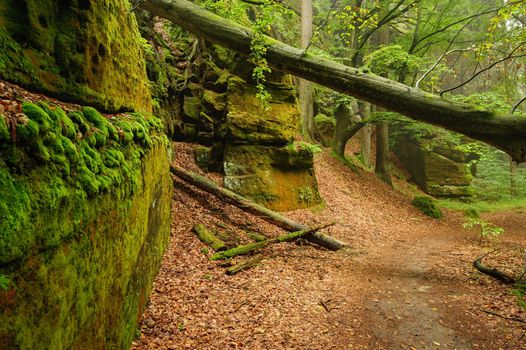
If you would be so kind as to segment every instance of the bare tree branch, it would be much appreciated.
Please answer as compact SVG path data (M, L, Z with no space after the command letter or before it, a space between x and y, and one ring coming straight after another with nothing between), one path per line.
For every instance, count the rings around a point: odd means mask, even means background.
M526 97L523 97L523 98L513 105L512 110L511 108L510 114L513 114L518 107L525 101L526 101Z
M465 85L470 82L474 79L479 75L484 72L491 69L498 64L510 59L524 57L526 56L526 54L517 55L513 55L519 48L523 46L526 42L522 42L516 47L505 57L497 61L492 63L492 64L485 68L480 70L476 73L470 78L464 82L454 87L443 90L440 94L440 96L444 96L442 95L447 92L452 91Z

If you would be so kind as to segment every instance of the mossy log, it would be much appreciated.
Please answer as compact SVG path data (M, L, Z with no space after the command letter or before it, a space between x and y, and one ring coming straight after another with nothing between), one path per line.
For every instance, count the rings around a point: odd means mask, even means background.
M235 265L228 268L227 269L226 273L229 275L234 275L240 272L247 270L256 266L263 260L263 256L261 255L257 255L243 260Z
M296 231L309 230L308 226L294 221L286 217L263 206L253 202L242 196L219 186L206 178L195 173L190 172L176 165L171 165L170 169L172 173L181 179L215 196L224 201L232 204L243 210L259 217L271 223L288 231ZM347 245L345 243L324 234L312 231L304 237L310 241L330 250L336 251L341 249Z
M299 231L294 232L279 236L275 238L262 241L239 246L225 251L215 253L209 260L222 260L231 258L240 255L244 255L256 250L261 249L272 243L279 243L286 242L294 240L298 238L305 237L312 233L322 229L329 226L334 224L331 223Z
M493 111L483 109L463 103L451 101L440 97L373 74L367 71L346 66L311 54L285 44L266 36L267 48L265 58L273 68L286 72L399 113L416 120L443 127L495 146L506 152L516 161L521 162L526 161L526 118L517 116L500 115ZM251 42L254 35L250 29L229 21L185 0L144 0L139 6L155 15L165 18L197 35L248 56L251 52Z
M194 231L200 240L204 243L208 245L215 251L222 251L227 249L226 245L222 240L215 236L216 235L203 224L198 224L194 226Z

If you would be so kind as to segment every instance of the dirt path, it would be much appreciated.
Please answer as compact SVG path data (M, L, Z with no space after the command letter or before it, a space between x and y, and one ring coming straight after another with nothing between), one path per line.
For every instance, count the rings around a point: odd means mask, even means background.
M177 187L175 194L173 236L141 326L141 336L134 344L134 349L496 349L526 349L526 325L489 315L485 310L526 319L525 313L518 309L508 289L474 271L471 266L472 260L484 251L473 234L462 229L460 216L448 212L445 219L438 221L424 217L411 206L409 198L382 185L370 174L355 174L328 155L323 155L315 162L320 189L327 207L316 211L304 210L287 214L309 224L336 221L336 225L328 229L328 233L352 244L353 252L332 253L309 245L281 244L265 250L265 260L255 269L233 276L225 276L223 267L207 259L208 253L190 231L194 223L199 222L240 233L239 227L277 235L279 230L217 200L204 194L196 196L194 191L183 184ZM526 227L526 215L517 212L494 217L504 223L514 223L510 237L505 236L501 245L506 252L522 252L526 246L526 234L516 227ZM191 151L187 145L178 145L179 162L190 168ZM519 264L520 254L500 254L494 263Z

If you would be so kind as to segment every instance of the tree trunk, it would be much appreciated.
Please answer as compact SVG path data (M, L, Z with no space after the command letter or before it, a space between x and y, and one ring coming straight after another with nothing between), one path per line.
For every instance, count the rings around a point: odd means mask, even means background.
M376 127L376 157L375 172L378 177L383 181L392 187L391 171L390 166L391 168L389 157L389 149L388 126L388 122L379 122Z
M361 130L361 153L364 165L367 169L371 169L371 136L372 128L371 124L366 124ZM364 119L368 118L364 114Z
M511 159L510 160L510 192L511 196L515 198L518 194L517 183L517 170L518 166L516 162Z
M180 167L175 165L170 165L171 172L183 180L215 196L236 206L241 209L259 217L277 226L289 231L296 231L309 230L308 226L302 224L289 219L282 215L252 201L229 190L220 187L211 181L197 174L189 172ZM329 236L316 232L314 232L307 235L305 238L312 242L330 250L337 251L348 245Z
M336 122L332 148L335 154L342 158L345 158L345 150L348 140L363 127L364 123L362 122L360 117L357 103L354 101L348 105L344 104L339 105L335 113Z
M463 103L450 101L435 95L418 90L397 82L384 78L319 57L309 54L268 37L266 40L268 44L266 58L269 64L276 69L301 77L341 92L378 105L417 120L439 126L461 133L478 140L486 142L508 153L517 162L526 161L526 119L502 115ZM139 5L154 14L165 18L196 34L240 53L249 55L252 33L249 29L213 14L185 0L146 0Z
M312 84L309 80L301 79L299 81L299 95L302 129L304 137L309 141L314 141L314 127L313 104L313 91ZM301 0L301 49L307 49L312 38L312 22L313 18L312 9L312 0Z
M376 152L375 173L380 179L392 187L391 171L391 167L389 155L389 142L388 123L384 121L377 123L376 130ZM378 42L379 46L388 45L390 40L389 25L384 25L378 31ZM381 111L384 109L380 107L379 110Z

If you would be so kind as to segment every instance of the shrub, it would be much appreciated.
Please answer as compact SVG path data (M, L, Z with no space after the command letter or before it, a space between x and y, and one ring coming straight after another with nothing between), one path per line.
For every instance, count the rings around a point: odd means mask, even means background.
M419 210L424 214L430 217L438 219L442 218L443 215L440 209L436 206L435 201L428 197L422 196L418 196L413 199L412 204Z

